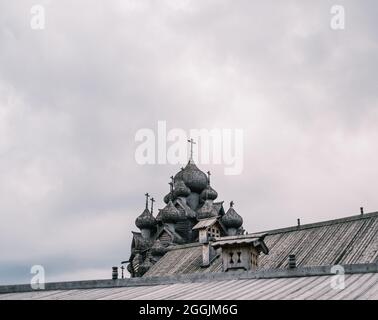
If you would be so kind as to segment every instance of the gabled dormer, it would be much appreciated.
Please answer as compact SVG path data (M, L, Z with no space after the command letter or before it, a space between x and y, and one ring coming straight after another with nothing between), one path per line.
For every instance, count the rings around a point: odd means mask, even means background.
M269 251L264 241L266 234L252 235L229 236L215 239L215 241L211 244L214 249L221 248L222 268L224 272L242 270L246 271L251 270L256 270L258 267L258 259L261 252L268 255Z
M198 239L200 243L207 243L211 240L226 235L226 230L221 222L220 223L219 217L212 217L214 218L201 219L193 228L193 230L198 230L199 234L199 235Z

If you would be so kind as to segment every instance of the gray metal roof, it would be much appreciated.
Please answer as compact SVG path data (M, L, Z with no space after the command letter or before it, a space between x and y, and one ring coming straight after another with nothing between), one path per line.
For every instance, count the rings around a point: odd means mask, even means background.
M221 272L221 263L218 255L208 268L202 268L202 247L196 243L179 246L169 251L142 278L86 281L46 284L46 290L36 291L31 290L30 285L0 286L0 300L11 299L181 299L194 300L209 299L213 300L228 299L348 299L365 299L378 300L378 213L357 216L314 224L269 231L265 239L271 254L261 256L259 270L247 272ZM346 273L344 289L333 289L332 284L335 276L331 272L331 266L343 264ZM297 255L298 268L287 269L288 254ZM257 234L245 236L247 239Z
M201 300L205 299L216 300L255 300L259 299L270 300L290 300L295 299L308 300L349 300L353 299L378 300L378 272L373 272L345 274L345 287L341 289L334 288L332 284L334 275L291 276L271 278L245 277L235 277L225 274L212 280L204 277L203 281L195 281L191 282L185 281L160 283L139 285L132 285L113 287L96 287L84 289L75 289L17 292L0 294L0 300L28 299L81 300L90 300L94 299L103 300L119 300L126 299L139 300L143 299L152 300L176 299L185 300ZM140 280L147 280L142 278Z
M269 254L259 256L259 268L264 270L288 268L288 258L289 254L295 254L298 267L343 264L374 263L378 262L378 212L318 223L268 231L264 241L269 250ZM178 246L169 251L146 273L144 277L192 273L221 272L221 261L218 255L207 269L202 267L202 251L200 245L186 245Z

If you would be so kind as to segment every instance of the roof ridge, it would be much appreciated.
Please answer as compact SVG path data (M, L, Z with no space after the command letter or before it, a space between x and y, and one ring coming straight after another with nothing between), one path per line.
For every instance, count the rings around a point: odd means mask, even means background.
M362 215L361 214L357 215L340 218L313 223L305 224L299 226L295 226L287 227L256 232L250 233L253 234L264 233L273 234L303 230L307 229L320 227L330 225L354 221L378 217L378 212L372 212L370 213L366 213Z

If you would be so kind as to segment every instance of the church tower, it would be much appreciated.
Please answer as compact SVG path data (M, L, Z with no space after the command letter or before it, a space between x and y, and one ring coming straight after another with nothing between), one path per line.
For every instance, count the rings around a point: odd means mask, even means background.
M153 216L153 197L150 212L148 205L150 195L146 193L146 206L141 215L137 217L135 224L141 232L133 232L133 239L129 261L128 270L133 277L142 276L153 265L173 246L200 242L206 245L211 240L219 237L240 235L244 233L242 226L243 220L233 208L233 201L226 214L222 202L215 202L219 195L213 188L210 183L211 172L205 173L198 168L193 159L193 147L195 143L192 139L187 141L191 144L190 158L185 168L181 168L177 174L171 177L170 191L164 198L165 207L160 209L156 217Z

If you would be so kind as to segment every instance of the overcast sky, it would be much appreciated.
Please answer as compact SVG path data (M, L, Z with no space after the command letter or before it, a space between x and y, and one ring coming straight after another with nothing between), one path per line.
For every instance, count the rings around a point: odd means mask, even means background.
M138 165L134 157L136 148L135 135L140 128L157 129L158 120L166 120L168 128L194 129L217 128L242 129L244 133L244 169L241 175L225 176L223 165L203 164L200 169L213 171L212 184L226 204L234 200L236 210L243 216L245 229L252 232L295 225L297 217L308 223L358 214L361 205L368 212L378 210L378 38L377 1L329 1L173 0L95 1L91 0L37 1L45 7L46 21L45 30L33 30L30 26L32 1L0 0L0 284L29 282L31 265L44 265L47 281L110 278L112 266L128 258L135 218L144 210L144 192L152 193L161 209L162 198L168 191L169 176L179 171L180 165ZM336 4L344 5L346 12L346 30L332 30L330 8Z

